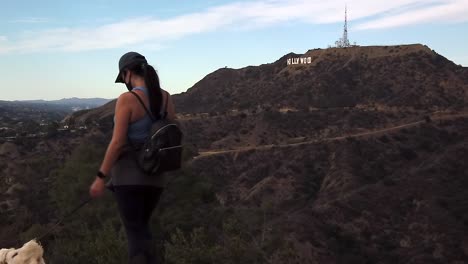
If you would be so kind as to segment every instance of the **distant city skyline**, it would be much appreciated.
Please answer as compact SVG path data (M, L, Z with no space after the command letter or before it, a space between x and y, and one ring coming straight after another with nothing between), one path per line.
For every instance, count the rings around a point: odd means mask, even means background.
M69 2L58 0L28 1L19 0L2 3L2 16L0 20L0 68L2 73L1 100L54 100L73 97L86 98L115 98L126 89L124 85L113 83L118 72L117 64L121 55L128 51L137 51L146 56L149 62L158 70L163 88L174 94L184 92L209 73L223 67L240 68L273 62L289 52L305 53L308 49L333 47L336 40L343 36L344 10L347 5L348 33L349 40L362 46L377 45L424 44L455 63L468 67L468 54L466 46L468 42L468 0L444 0L433 2L414 0L377 1L351 0L345 1L331 0L326 2L311 0L217 0L184 1L178 0L164 0L160 1L142 0L137 3L120 0L89 0Z

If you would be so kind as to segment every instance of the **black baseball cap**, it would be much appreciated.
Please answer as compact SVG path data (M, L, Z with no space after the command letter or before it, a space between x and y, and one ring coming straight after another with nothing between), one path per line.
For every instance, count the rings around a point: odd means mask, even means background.
M116 77L115 83L123 83L124 81L121 75L122 71L127 68L140 64L147 63L147 62L146 58L142 55L136 52L129 52L127 53L126 53L120 58L119 63L119 72L117 78Z

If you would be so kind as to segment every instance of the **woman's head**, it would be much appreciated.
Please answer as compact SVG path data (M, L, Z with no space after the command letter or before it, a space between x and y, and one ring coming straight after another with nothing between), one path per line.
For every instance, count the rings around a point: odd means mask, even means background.
M117 83L125 83L124 78L123 80L122 73L126 70L135 66L143 64L147 64L147 62L146 58L142 55L136 52L130 52L126 53L120 58L118 66L119 68L119 73L115 81Z
M141 83L143 80L143 84L148 90L151 111L155 117L160 113L160 109L162 104L162 96L160 84L159 77L157 73L153 67L147 63L146 58L142 55L136 52L128 52L121 57L119 61L119 73L117 77L115 82L125 83L125 84L130 92L134 87L135 83Z

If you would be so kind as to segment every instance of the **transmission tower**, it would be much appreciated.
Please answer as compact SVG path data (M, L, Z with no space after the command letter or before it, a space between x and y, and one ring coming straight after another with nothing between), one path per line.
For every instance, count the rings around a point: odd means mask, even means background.
M343 35L339 40L335 42L336 47L341 48L346 47L350 47L352 46L349 41L348 37L347 20L347 7L345 4L345 19Z

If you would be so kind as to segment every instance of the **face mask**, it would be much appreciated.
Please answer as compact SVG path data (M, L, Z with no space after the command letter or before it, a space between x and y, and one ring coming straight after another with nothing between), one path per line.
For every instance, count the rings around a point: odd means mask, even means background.
M129 82L130 83L128 83L124 81L125 84L128 90L128 91L132 91L133 89L133 87L131 85L131 76L128 78L130 79ZM125 81L125 78L124 79Z
M134 88L130 85L132 84L126 83L125 82L126 88L127 86L128 91L132 91L133 89Z

